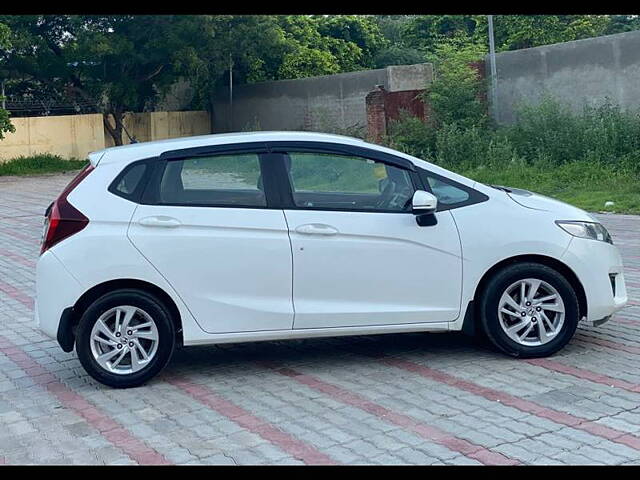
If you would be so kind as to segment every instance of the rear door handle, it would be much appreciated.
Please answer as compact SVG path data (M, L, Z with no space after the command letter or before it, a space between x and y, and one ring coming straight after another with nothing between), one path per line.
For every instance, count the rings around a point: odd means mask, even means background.
M172 217L164 216L151 216L149 217L145 217L139 220L139 224L144 226L155 227L173 228L181 225L180 221Z
M316 223L312 224L307 224L299 226L294 230L298 233L309 235L323 235L328 236L335 235L340 232L335 228L329 225L323 224L319 224Z

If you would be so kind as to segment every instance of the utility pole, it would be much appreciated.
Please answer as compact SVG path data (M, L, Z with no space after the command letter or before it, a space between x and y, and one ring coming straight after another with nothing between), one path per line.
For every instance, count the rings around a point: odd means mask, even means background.
M499 119L498 101L497 92L497 73L495 55L495 43L494 38L493 15L488 15L488 28L490 52L490 68L491 72L492 104L493 117L495 122L498 123Z
M2 109L6 110L5 90L5 82L4 79L1 83L1 89L0 96L2 100Z

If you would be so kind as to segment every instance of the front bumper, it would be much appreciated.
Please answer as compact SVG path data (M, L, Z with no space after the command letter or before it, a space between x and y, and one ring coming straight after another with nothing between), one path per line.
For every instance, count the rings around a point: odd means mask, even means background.
M561 260L573 270L582 285L585 293L587 306L586 322L593 325L598 325L604 323L617 311L623 308L628 301L621 255L616 246L600 241L573 237Z

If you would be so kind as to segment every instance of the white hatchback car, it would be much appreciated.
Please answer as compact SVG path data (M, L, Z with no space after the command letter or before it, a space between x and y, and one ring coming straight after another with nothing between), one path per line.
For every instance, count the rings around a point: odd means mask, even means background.
M535 357L553 354L570 341L581 318L595 325L606 320L627 302L621 257L605 228L592 215L566 204L525 191L481 184L409 155L349 137L300 132L259 132L182 138L107 149L89 155L90 162L47 210L41 255L37 265L36 317L42 330L69 352L75 347L84 369L99 382L116 387L138 386L155 375L168 363L175 346L392 332L481 331L500 349L513 356Z

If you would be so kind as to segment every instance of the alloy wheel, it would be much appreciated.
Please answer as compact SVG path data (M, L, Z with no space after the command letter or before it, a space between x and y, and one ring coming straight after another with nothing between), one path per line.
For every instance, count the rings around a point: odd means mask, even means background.
M565 305L559 292L551 285L543 280L532 278L515 281L503 293L498 304L498 315L500 326L509 338L522 345L529 346L538 346L547 343L555 338L562 329L565 317Z
M123 305L112 308L103 313L93 326L90 337L91 351L96 362L104 369L112 373L124 375L137 372L149 364L156 354L159 342L158 328L152 317L141 308Z

